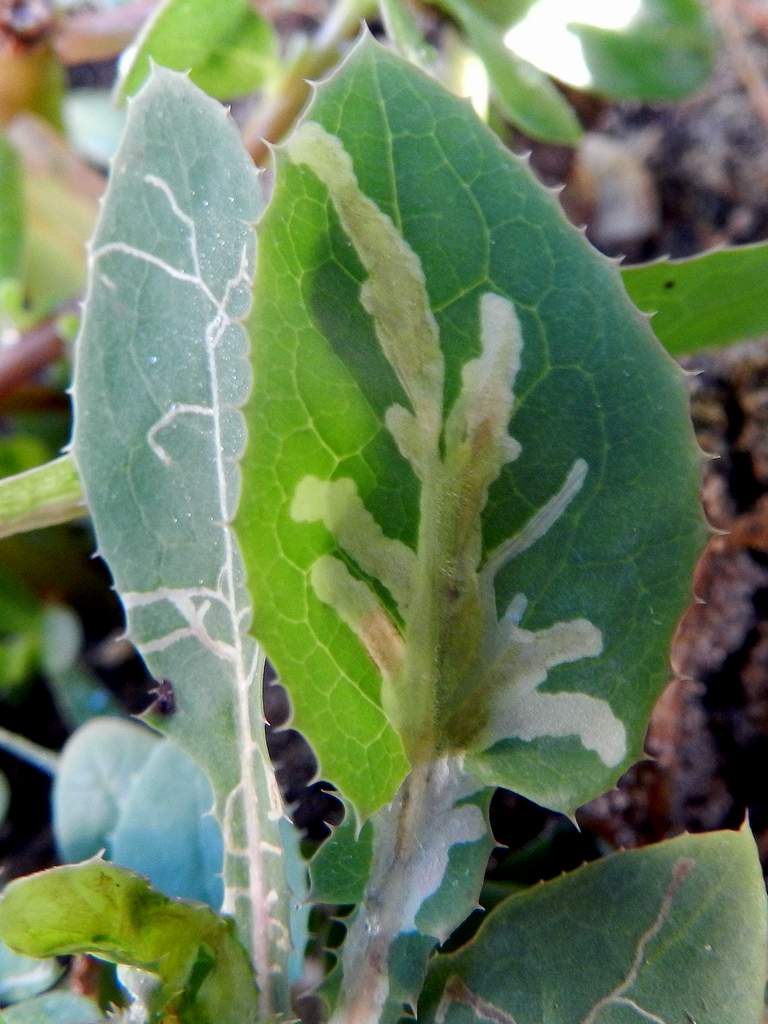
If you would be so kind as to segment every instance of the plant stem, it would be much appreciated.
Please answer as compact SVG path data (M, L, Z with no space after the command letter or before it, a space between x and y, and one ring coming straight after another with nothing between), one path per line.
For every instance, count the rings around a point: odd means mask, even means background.
M270 145L277 142L290 130L308 98L310 91L309 81L315 80L339 61L341 45L360 25L363 19L370 15L376 5L374 0L338 0L315 36L290 63L281 78L247 122L243 130L244 143L257 165L263 165L268 159Z
M49 775L54 776L58 767L59 755L53 751L6 729L0 727L0 748L5 750Z
M430 765L418 765L411 772L393 803L378 813L374 825L377 840L369 885L360 912L351 926L344 945L343 966L345 983L343 996L331 1024L361 1024L378 1021L387 998L389 985L387 968L389 951L395 938L401 929L401 911L412 881L410 869L415 849L429 838L423 827L426 796L429 788Z
M415 922L423 904L439 890L447 872L449 850L457 843L482 841L489 833L480 808L461 803L478 786L466 777L454 759L441 758L414 766L393 802L373 816L375 843L371 874L364 898L348 932L342 951L343 986L331 1024L376 1024L385 1016L388 1001L401 1002L400 993L390 993L391 955L398 937L420 934L424 943L423 968L430 950L460 922L466 909L460 899L456 905L456 921L451 920L439 935L423 934ZM419 969L413 962L408 973L417 974Z

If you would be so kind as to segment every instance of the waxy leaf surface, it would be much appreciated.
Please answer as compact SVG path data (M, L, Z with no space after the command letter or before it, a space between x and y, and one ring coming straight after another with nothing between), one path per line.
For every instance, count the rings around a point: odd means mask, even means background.
M766 903L759 862L752 835L746 830L684 837L641 850L619 853L505 900L493 910L474 938L457 953L435 959L418 1015L425 1024L466 1024L478 1020L509 1024L633 1024L648 1021L657 1024L751 1024L761 1019L765 981Z
M246 411L250 430L238 527L253 588L254 627L290 692L297 724L319 755L320 768L364 815L391 799L409 764L443 755L458 755L478 781L507 786L545 805L568 811L605 789L640 755L649 712L666 678L668 640L690 593L689 575L704 532L697 497L699 470L682 377L626 297L616 268L591 248L521 161L504 150L464 103L370 40L361 42L339 72L319 88L301 126L278 153L275 194L261 221L252 326L256 386Z
M62 752L56 773L53 790L53 825L57 848L62 859L74 862L94 856L109 845L109 839L117 824L135 778L160 740L151 730L117 718L97 718L80 729L69 739Z
M245 424L239 410L252 382L245 333L239 321L250 308L255 221L260 201L256 173L225 110L177 73L157 70L129 108L126 134L114 163L110 186L90 252L89 287L75 359L73 451L101 552L108 563L127 613L128 631L156 679L171 687L173 708L159 708L150 721L169 734L206 771L214 792L214 811L224 835L224 911L236 914L242 940L253 956L264 1014L288 1005L289 975L302 954L292 949L288 878L298 854L267 754L261 698L263 657L246 632L251 610L237 541L230 527L241 487L238 460L245 442Z

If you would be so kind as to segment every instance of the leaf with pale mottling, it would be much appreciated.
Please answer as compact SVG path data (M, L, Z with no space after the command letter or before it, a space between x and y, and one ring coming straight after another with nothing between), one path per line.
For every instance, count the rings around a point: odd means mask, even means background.
M419 1019L428 1024L463 1024L476 1019L508 1024L619 1024L644 1021L707 1024L751 1024L761 1018L766 971L766 900L759 862L751 833L745 828L739 833L723 832L700 836L686 836L640 850L619 853L513 896L495 908L472 940L458 952L435 959L420 1007Z
M255 629L290 692L297 724L318 753L321 769L364 816L391 799L406 770L440 752L456 752L480 783L503 785L566 812L608 788L639 755L650 710L667 677L668 641L690 594L689 575L705 532L698 501L699 458L688 417L684 379L627 299L617 269L591 248L521 161L505 151L465 105L370 39L362 41L338 73L319 88L301 126L278 154L275 193L261 223L253 315L255 387L247 412L251 438L243 465L247 481L237 524L253 589Z
M132 103L90 255L89 286L75 356L73 453L93 522L100 552L107 561L127 614L128 631L155 677L173 692L174 714L150 713L151 722L169 735L202 767L212 784L215 814L224 835L224 910L235 914L242 940L253 956L264 1014L288 1007L290 983L302 955L290 942L293 903L286 875L299 857L267 754L261 699L264 658L246 632L251 612L237 540L230 527L240 492L239 458L245 444L245 425L239 410L251 385L247 338L239 322L250 306L255 220L261 204L256 172L226 111L181 75L158 68Z

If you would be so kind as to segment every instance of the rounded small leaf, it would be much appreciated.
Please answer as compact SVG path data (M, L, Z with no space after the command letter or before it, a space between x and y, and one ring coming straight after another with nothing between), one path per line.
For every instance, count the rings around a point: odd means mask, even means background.
M209 780L194 761L171 741L166 740L156 745L135 777L121 808L118 821L111 837L110 852L114 862L147 877L154 887L168 896L206 902L216 911L220 908L223 897L222 867L223 855L221 832L212 813L213 796Z
M109 847L112 833L117 824L133 780L160 740L145 727L113 718L99 718L91 721L76 732L64 747L55 779L53 793L53 823L57 846L63 858L72 862L86 859Z

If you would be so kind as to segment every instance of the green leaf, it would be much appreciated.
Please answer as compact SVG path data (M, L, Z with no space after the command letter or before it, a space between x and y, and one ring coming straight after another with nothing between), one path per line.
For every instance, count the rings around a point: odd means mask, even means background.
M341 905L358 903L363 897L370 874L373 852L373 825L368 821L358 833L352 807L346 804L344 820L323 843L310 862L310 898L315 902Z
M586 88L617 99L667 100L682 97L702 85L712 71L714 56L714 37L700 0L642 0L596 5L588 0L534 0L515 22L504 41L519 55L549 74L576 87Z
M684 378L628 301L616 267L593 250L520 160L506 152L464 104L371 40L361 43L337 74L319 88L303 124L278 154L275 193L261 223L253 315L255 386L247 411L250 430L238 527L253 588L254 627L291 694L296 723L317 750L323 776L332 780L363 816L390 800L407 766L454 753L481 784L505 786L564 812L607 789L640 754L650 709L666 680L669 639L690 594L690 574L705 533L698 497L699 455L688 418Z
M440 6L459 20L465 29L470 44L484 63L499 107L510 122L531 137L554 143L573 145L578 142L581 132L579 121L569 103L547 76L527 61L517 56L504 44L503 35L496 24L479 14L470 0L440 0Z
M247 8L238 22L224 37L202 65L192 68L190 75L193 82L210 94L225 99L242 96L264 86L276 72L279 66L278 39L269 21L252 9Z
M109 838L110 860L147 877L153 886L167 896L206 902L216 911L221 907L223 896L222 870L223 850L220 830L211 813L213 797L208 779L192 759L168 739L156 745L132 779L120 807L118 818Z
M22 184L18 158L13 148L4 137L0 135L0 279L17 277L20 271L23 243L24 224L23 211Z
M478 786L454 763L442 759L426 767L413 769L393 804L377 812L366 826L371 830L370 874L356 911L346 922L348 932L328 996L338 987L334 1021L374 1020L382 1024L394 1024L402 1018L404 1004L415 1010L431 953L476 908L487 863L494 844L487 821L491 790L476 791ZM341 892L352 895L352 878L335 878ZM358 885L364 868L364 849L356 854Z
M53 825L57 846L63 858L68 861L84 860L109 847L112 833L118 823L122 808L129 796L131 783L160 741L148 728L114 718L97 718L82 727L69 739L62 752L53 788Z
M15 433L9 436L3 437L0 443L0 476L5 477L22 473L30 469L38 467L50 458L50 447L43 439L32 434Z
M256 1020L257 1006L247 955L236 939L233 922L221 918L205 906L171 900L153 890L146 881L132 873L98 860L79 865L61 867L11 882L0 897L0 936L14 949L26 955L40 957L90 953L111 962L133 966L157 975L162 982L151 998L151 1024L159 1023L174 1013L197 1024L243 1024Z
M418 1018L426 1023L465 1024L474 1018L505 1024L599 1024L648 1021L706 1024L744 1024L761 1019L766 969L766 901L759 863L751 834L747 830L684 837L641 850L616 854L510 898L491 912L473 940L457 953L435 959Z
M135 93L147 78L152 61L180 71L190 70L191 80L210 94L223 99L245 94L262 85L275 68L277 60L277 40L269 22L251 8L246 0L164 0L147 21L123 68L117 88L117 97L122 100Z
M639 308L654 315L651 324L658 337L673 355L682 356L706 348L761 336L768 332L768 303L765 292L765 283L768 272L768 242L707 252L684 260L662 259L653 263L622 268L622 277L630 297Z
M505 28L522 18L537 0L471 0L472 6L478 13L492 21L500 28Z
M63 967L55 959L39 960L19 955L0 942L0 1003L5 1004L18 1002L32 997L52 987L63 973Z
M86 512L79 478L71 457L67 455L0 481L0 538L65 522L84 516Z
M103 1017L94 1003L83 997L68 992L52 992L6 1009L0 1013L0 1023L5 1024L101 1024Z
M714 37L708 22L708 17L698 0L646 0L636 21L622 30L613 30L587 24L574 24L578 19L572 16L570 30L580 40L591 80L591 88L616 99L635 99L649 102L682 98L702 86L712 72L715 52Z
M433 65L436 55L434 49L427 43L408 0L379 0L379 11L387 34L401 55L415 64L427 67Z
M209 781L196 763L170 740L161 740L145 727L112 718L96 718L78 730L67 743L61 756L53 790L54 832L61 856L69 862L83 860L105 850L109 859L148 878L152 885L167 896L204 901L218 911L223 897L221 873L223 855L220 829L211 814L213 799Z
M250 308L255 219L261 205L256 172L227 113L180 74L158 69L129 108L127 126L92 247L89 287L75 359L73 453L84 487L100 551L108 563L127 614L128 632L156 679L168 681L175 693L175 714L150 716L153 725L170 735L206 772L214 789L214 811L225 838L225 910L236 915L242 939L254 958L264 1015L289 1008L289 983L302 955L287 939L293 925L288 877L298 858L297 841L286 819L266 747L261 696L264 657L246 632L251 613L238 544L229 524L237 505L240 482L238 459L245 443L245 425L238 409L251 386L246 337L239 321Z

